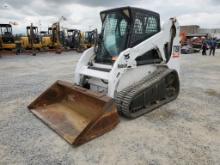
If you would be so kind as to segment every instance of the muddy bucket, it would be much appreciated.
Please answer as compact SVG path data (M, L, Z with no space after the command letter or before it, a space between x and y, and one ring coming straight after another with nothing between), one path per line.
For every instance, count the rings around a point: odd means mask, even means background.
M67 141L72 144L77 145L82 144L107 132L111 130L118 124L119 120L115 104L114 105L113 99L102 94L93 92L87 89L82 88L74 85L70 83L62 81L57 81L34 101L27 108L51 128L55 131Z

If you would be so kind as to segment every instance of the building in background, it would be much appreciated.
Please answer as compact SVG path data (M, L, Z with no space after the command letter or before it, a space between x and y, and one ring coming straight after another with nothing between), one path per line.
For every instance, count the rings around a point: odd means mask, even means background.
M196 25L187 25L185 26L180 26L180 31L183 32L194 34L194 33L198 33L198 31L200 28L200 26Z
M184 33L189 36L194 36L196 37L201 36L205 36L207 35L209 37L214 37L220 39L220 28L212 28L214 29L208 28L200 28L200 26L196 25L187 25L185 26L180 26L180 32L183 33Z
M196 25L189 25L185 26L180 26L180 35L182 48L181 51L184 55L185 52L185 54L197 52L201 50L204 40L211 38L216 38L218 41L218 47L220 47L220 27L219 29L215 28L211 29L205 28L200 28L200 26Z

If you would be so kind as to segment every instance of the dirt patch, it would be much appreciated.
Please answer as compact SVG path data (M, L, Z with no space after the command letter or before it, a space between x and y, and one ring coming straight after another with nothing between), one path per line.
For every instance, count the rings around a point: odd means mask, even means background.
M219 94L216 90L210 89L206 90L205 93L206 93L210 96L214 96L220 98L220 92Z
M157 110L159 109L153 111L148 114L146 114L146 118L151 121L164 121L172 119L172 118L176 115L173 110L172 112L172 109L166 110L168 109L160 108L162 109Z

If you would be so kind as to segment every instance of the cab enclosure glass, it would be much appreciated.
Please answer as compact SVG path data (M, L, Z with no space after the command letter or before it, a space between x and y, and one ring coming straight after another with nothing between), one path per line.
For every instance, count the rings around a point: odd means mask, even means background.
M97 46L96 51L96 55L95 62L100 63L109 64L113 64L118 55L125 49L133 47L143 41L152 36L160 31L160 18L159 14L151 11L137 8L125 7L121 8L118 8L110 10L102 11L100 14L102 23L102 27Z

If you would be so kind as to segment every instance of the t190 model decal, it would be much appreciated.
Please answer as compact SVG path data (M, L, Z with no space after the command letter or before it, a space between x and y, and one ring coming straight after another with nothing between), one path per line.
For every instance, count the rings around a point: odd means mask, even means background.
M127 64L118 64L118 68L127 68Z
M172 57L175 58L179 58L180 56L180 46L178 45L174 45L173 48L173 52Z

